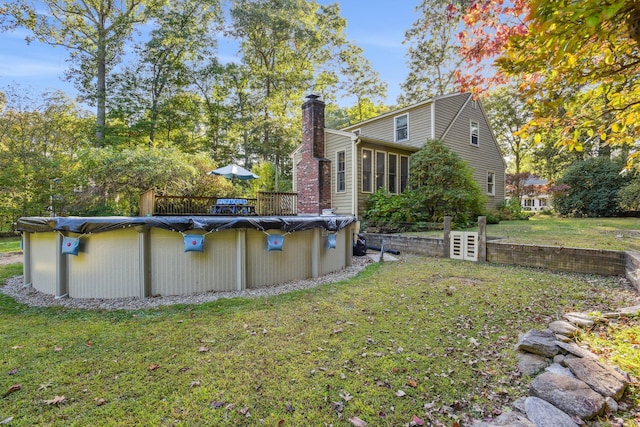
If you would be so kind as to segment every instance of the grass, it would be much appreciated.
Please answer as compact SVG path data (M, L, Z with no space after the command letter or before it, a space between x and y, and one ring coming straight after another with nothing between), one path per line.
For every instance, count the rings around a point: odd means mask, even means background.
M503 221L498 224L487 224L487 233L488 237L498 237L503 238L505 242L571 247L616 250L640 250L640 218L560 218L544 215L535 215L528 220L516 221ZM428 235L441 236L443 232L428 232L424 233L404 233L408 235Z
M0 421L12 417L11 425L185 425L350 426L349 418L358 417L372 426L402 426L417 416L428 425L452 425L457 421L487 416L517 396L524 395L529 379L518 376L513 348L519 334L533 328L540 328L566 311L601 311L630 302L637 295L612 278L558 274L537 270L408 256L403 262L375 264L350 281L268 298L224 300L195 306L182 305L153 310L108 312L26 307L0 294L0 396L19 383L20 387L0 400ZM0 268L5 278L18 272L12 266ZM635 407L639 402L635 391L627 397ZM630 411L621 415L631 422L634 416ZM640 376L637 365L631 374Z
M0 253L11 252L15 252L20 251L20 238L16 237L0 237Z

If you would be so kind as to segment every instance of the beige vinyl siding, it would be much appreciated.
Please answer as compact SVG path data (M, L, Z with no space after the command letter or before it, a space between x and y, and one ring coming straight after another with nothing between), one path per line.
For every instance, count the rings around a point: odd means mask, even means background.
M361 136L395 142L395 118L408 113L408 139L399 142L399 144L420 148L431 136L431 104L427 103L409 109L396 112L372 121L359 124L346 130L361 129Z
M440 98L436 100L435 109L435 135L436 139L441 139L447 129L452 123L457 114L470 96L470 94L460 94L458 95ZM469 135L465 138L469 141ZM468 105L470 106L471 100Z
M352 144L351 137L342 133L336 133L325 131L325 157L331 161L331 205L336 214L341 214L350 215L354 214L353 209L353 200L352 196L353 192L352 172ZM337 153L344 150L345 156L345 185L346 187L344 192L337 192Z
M487 194L487 172L495 172L495 195L487 195L488 199L487 208L496 208L505 197L504 180L504 174L505 166L499 149L480 106L474 109L471 100L464 108L450 128L444 139L445 144L467 162L474 171L474 178L479 184L483 194ZM477 147L470 144L471 120L479 123L479 143ZM436 105L440 108L440 104Z

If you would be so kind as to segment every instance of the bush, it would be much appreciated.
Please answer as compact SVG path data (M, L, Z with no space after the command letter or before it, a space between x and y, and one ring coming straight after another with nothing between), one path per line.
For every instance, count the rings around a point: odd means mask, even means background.
M383 189L380 189L370 196L367 201L367 206L364 212L364 218L368 221L368 225L381 228L385 228L391 231L398 231L401 223L414 222L416 219L408 199L403 195L394 195Z
M578 162L569 167L564 175L557 181L560 189L554 192L554 209L560 214L566 216L606 217L615 216L620 210L617 197L618 191L629 181L629 177L619 174L625 163L619 160L612 160L606 157L597 157Z

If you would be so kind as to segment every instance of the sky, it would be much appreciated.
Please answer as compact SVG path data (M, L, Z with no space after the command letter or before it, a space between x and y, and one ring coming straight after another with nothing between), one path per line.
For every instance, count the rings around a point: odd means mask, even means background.
M346 37L364 50L364 54L388 87L386 103L393 106L401 90L400 86L407 74L406 47L403 43L405 31L409 29L418 16L415 9L420 0L315 0L321 4L339 3L343 16L347 21ZM61 47L53 47L36 41L28 45L24 40L28 33L24 30L19 30L9 33L0 33L0 91L11 85L16 85L37 95L48 90L61 90L71 97L75 97L76 92L72 84L63 80L65 71L68 67L68 51ZM221 62L234 61L237 50L236 45L228 40L219 39L218 54Z

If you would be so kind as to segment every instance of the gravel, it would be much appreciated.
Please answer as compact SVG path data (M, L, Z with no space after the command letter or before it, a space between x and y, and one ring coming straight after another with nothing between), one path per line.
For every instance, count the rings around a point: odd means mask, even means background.
M368 256L363 257L353 257L352 265L342 270L313 279L294 281L268 287L230 292L217 292L213 291L175 296L163 296L144 298L131 297L127 298L102 299L96 298L56 298L51 295L44 294L32 288L23 284L23 276L16 276L7 280L5 286L0 286L0 292L14 298L17 302L33 306L56 306L79 309L102 310L133 310L146 309L175 304L198 304L217 300L222 298L245 297L261 297L281 294L296 290L308 289L324 284L338 282L353 277L373 261ZM21 257L15 262L22 262Z

